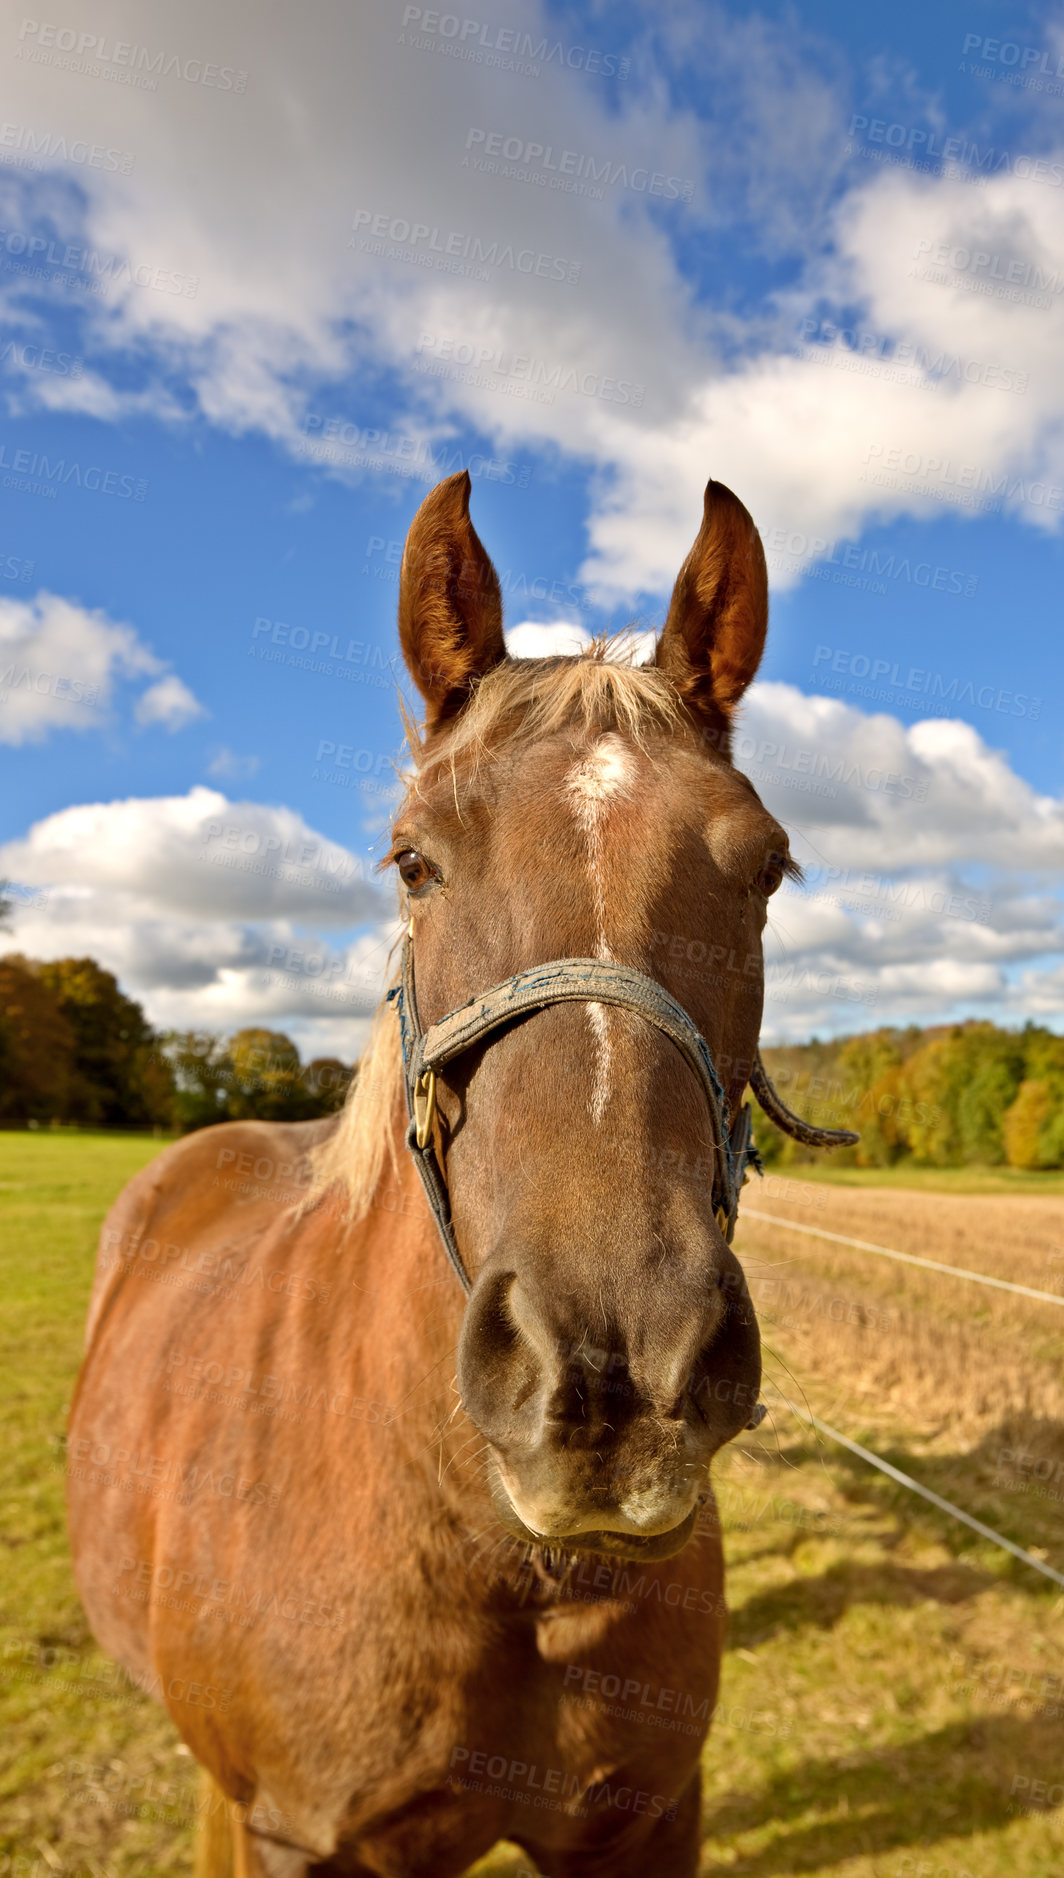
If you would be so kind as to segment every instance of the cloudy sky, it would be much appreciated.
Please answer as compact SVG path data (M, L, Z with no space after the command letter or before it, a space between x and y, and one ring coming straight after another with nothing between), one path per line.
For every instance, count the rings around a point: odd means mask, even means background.
M476 523L500 570L514 652L566 649L603 628L658 626L711 475L736 489L761 526L774 586L769 652L744 709L737 754L806 864L806 886L780 890L768 939L767 1037L784 1038L973 1014L1059 1022L1064 444L1064 22L1043 7L776 5L487 5L448 14L398 0L155 4L55 3L34 19L9 6L0 20L0 386L0 870L16 884L12 945L36 957L91 952L164 1024L285 1026L307 1050L357 1051L392 937L391 902L374 877L400 759L395 618L399 548L417 503L439 476L470 466Z

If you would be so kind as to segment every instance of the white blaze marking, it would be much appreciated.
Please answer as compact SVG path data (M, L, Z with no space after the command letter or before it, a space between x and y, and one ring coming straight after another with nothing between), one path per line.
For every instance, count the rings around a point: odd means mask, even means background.
M567 791L588 841L588 861L595 918L595 956L608 961L613 959L606 932L606 885L602 835L604 822L612 803L629 797L634 771L630 751L614 732L602 735L587 754L570 772L566 780ZM612 1063L612 1047L607 1010L598 1002L588 1004L588 1015L596 1045L596 1069L590 1108L594 1121L602 1121L609 1095Z

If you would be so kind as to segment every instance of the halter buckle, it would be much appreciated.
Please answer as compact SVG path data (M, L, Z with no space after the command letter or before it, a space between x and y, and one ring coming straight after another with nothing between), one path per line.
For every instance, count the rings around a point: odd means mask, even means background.
M413 1090L413 1106L415 1125L415 1137L418 1148L423 1149L429 1145L436 1117L436 1079L434 1069L428 1068L419 1076Z

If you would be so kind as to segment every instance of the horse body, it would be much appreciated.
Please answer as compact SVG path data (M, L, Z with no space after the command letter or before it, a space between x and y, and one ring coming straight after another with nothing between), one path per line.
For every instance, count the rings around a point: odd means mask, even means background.
M87 1357L69 1425L70 1503L82 1597L96 1637L132 1671L156 1685L195 1756L245 1809L260 1859L285 1858L279 1840L338 1870L447 1878L506 1836L546 1857L587 1844L586 1870L624 1871L624 1846L690 1831L689 1786L715 1699L723 1620L721 1551L711 1515L697 1546L651 1567L598 1557L556 1574L532 1568L521 1545L497 1537L489 1498L470 1466L441 1469L439 1432L455 1410L451 1368L463 1302L446 1267L412 1167L401 1161L381 1204L357 1230L344 1226L326 1204L293 1222L301 1172L320 1125L231 1124L169 1148L128 1186L104 1225ZM278 1186L288 1180L291 1205L278 1209ZM397 1216L416 1228L396 1236Z
M698 1867L699 1755L715 1702L724 1631L723 1566L709 1471L716 1452L748 1423L761 1379L758 1328L729 1238L736 1191L722 1113L736 1114L757 1054L766 902L789 866L786 836L729 760L729 716L759 663L768 613L764 557L750 517L729 491L710 483L701 533L680 574L654 665L634 669L602 657L516 661L506 657L498 580L468 517L468 476L432 491L411 526L400 579L399 638L428 712L393 838L423 1035L490 987L523 982L548 960L616 965L636 989L623 1009L573 994L476 1037L437 1076L429 1128L468 1298L449 1267L404 1142L405 1109L395 1009L384 1007L344 1116L328 1125L217 1127L169 1149L128 1187L107 1221L69 1437L71 1535L78 1582L96 1637L163 1698L193 1753L242 1812L240 1874L370 1873L382 1878L449 1878L505 1836L522 1844L550 1878L692 1878ZM639 986L684 1018L687 1049L640 1013Z

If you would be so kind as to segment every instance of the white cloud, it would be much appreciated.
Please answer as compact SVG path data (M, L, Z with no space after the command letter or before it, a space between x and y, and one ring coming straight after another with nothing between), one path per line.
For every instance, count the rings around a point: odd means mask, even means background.
M161 724L174 731L203 711L189 690L140 639L132 625L111 621L103 611L88 608L43 590L28 602L0 596L0 741L15 745L39 740L57 729L91 730L101 727L109 717L118 681L162 674L140 697L134 713L141 724Z
M133 918L162 913L195 919L286 920L340 928L378 916L383 903L371 866L346 848L317 834L295 810L251 802L231 802L220 792L197 785L184 796L83 804L66 808L35 824L24 838L0 847L0 870L32 886L62 886L96 891Z
M562 621L543 623L525 621L510 627L505 634L507 650L513 658L536 658L580 653L591 641L591 634L580 624Z
M1013 770L1004 753L989 746L971 725L959 719L928 719L907 727L888 713L868 715L839 699L811 696L786 683L755 683L748 692L734 740L735 761L754 783L765 802L786 826L808 831L802 855L844 866L894 871L976 862L1005 870L1059 870L1064 853L1064 800L1039 794Z
M203 0L193 0L169 23L221 64L253 68L241 96L162 79L154 94L23 61L19 67L26 122L62 122L137 156L130 174L80 171L76 196L59 165L49 179L0 178L6 190L29 186L49 208L63 238L132 264L100 297L85 296L93 346L126 345L144 365L158 414L182 422L168 384L176 372L218 426L265 431L310 464L303 424L309 401L322 421L339 412L365 431L346 389L381 364L398 372L407 397L388 422L413 450L473 422L506 449L553 444L606 472L593 487L585 577L604 601L667 589L692 538L707 475L736 487L762 523L829 540L896 515L964 514L962 473L1006 486L1002 503L1037 528L1058 528L1060 512L1043 492L1064 482L1064 382L1058 370L1063 298L1042 310L969 290L984 283L971 267L943 285L916 272L940 244L1037 262L1064 252L1064 192L1004 173L969 184L845 159L846 85L836 54L799 28L682 7L668 8L661 30L673 71L698 74L707 100L697 113L678 104L649 56L607 97L578 73L554 67L537 82L415 47L387 7L356 16L333 1L317 12L312 36L301 14L272 0L257 12L253 40ZM771 251L803 258L795 287L750 321L700 303L673 238L723 229L747 216ZM832 306L852 308L877 339L1030 375L1023 396L962 376L957 383L918 363L903 376L844 369L853 359L796 357L799 321ZM617 182L599 201L475 166L493 134L692 183L692 201L668 201ZM101 357L82 379L25 373L19 395L107 414ZM532 262L482 264L486 282L451 271L450 238L466 253L470 241ZM374 449L364 444L324 459L326 474L364 475ZM101 0L93 20L102 36L122 37L126 18L119 0ZM17 315L33 282L11 273L3 288ZM521 25L557 37L532 5ZM554 278L555 266L580 268L577 284ZM389 246L434 266L389 258Z
M0 850L0 872L18 882L11 945L39 958L89 954L114 973L159 1027L205 1027L224 1031L259 1022L288 1029L304 1050L356 1055L387 980L387 958L397 930L390 896L356 855L319 835L291 810L231 801L201 786L182 797L80 805L48 817ZM368 925L369 929L349 941L341 929Z
M507 650L512 657L523 658L578 655L591 644L593 635L582 624L558 620L550 622L522 622L506 629L505 636ZM646 662L654 655L658 635L652 630L643 631L629 628L611 636L612 657L630 656L636 664Z
M207 712L181 679L172 673L153 684L140 697L134 710L137 722L146 727L158 725L173 733Z
M38 741L55 728L96 729L106 718L116 680L160 672L162 663L143 645L132 627L111 621L102 611L86 609L58 596L41 591L32 602L0 597L0 740L11 744Z
M226 746L222 746L212 754L207 766L207 773L221 780L230 779L234 780L249 778L256 774L260 766L260 759L256 754L239 755Z
M868 1028L877 1023L943 1020L972 1011L992 1017L1053 1012L1054 973L1044 965L1064 946L1064 912L1058 894L1064 843L1064 799L1039 794L966 722L938 719L907 726L885 713L869 716L837 699L809 697L790 685L769 683L751 686L734 742L737 764L753 781L763 801L785 826L807 877L803 886L785 883L772 902L766 942L766 1037L776 1040Z

